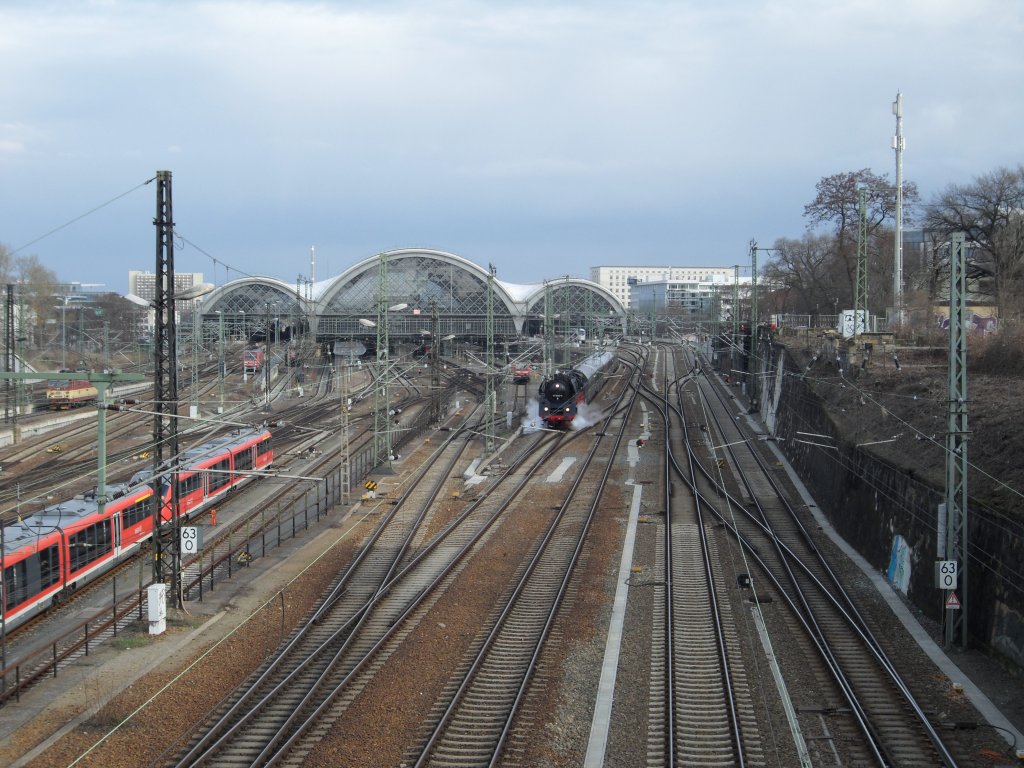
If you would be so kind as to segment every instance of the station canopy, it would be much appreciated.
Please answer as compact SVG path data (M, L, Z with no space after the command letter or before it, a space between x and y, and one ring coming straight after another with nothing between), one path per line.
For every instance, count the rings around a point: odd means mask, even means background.
M301 281L294 285L269 277L245 277L226 283L204 298L199 310L204 331L219 323L226 337L265 338L267 330L282 341L296 334L310 335L317 341L369 338L376 335L375 326L385 312L391 338L423 341L436 332L439 338L452 337L478 341L486 337L489 270L453 254L428 249L404 249L381 253L361 261L334 278L314 283ZM613 294L594 282L567 276L527 285L509 283L493 278L494 339L506 340L542 334L546 315L556 335L569 335L581 328L593 335L621 333L626 311Z

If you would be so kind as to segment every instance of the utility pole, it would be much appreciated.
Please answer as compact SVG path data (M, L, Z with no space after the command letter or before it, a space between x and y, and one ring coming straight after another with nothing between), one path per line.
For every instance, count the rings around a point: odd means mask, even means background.
M16 371L15 345L14 300L15 285L8 283L6 289L4 323L5 334L4 343L4 371L11 372ZM5 382L5 421L9 421L13 416L16 420L16 406L12 401L12 395L14 382L8 378Z
M219 414L224 414L224 388L225 366L226 362L224 352L224 310L217 310L218 318L218 368Z
M265 349L265 357L263 369L264 373L265 405L265 411L270 412L270 389L271 385L270 372L272 351L271 344L271 302L266 302L266 326Z
M760 366L758 316L757 289L757 243L753 238L750 242L750 252L752 279L751 290L751 354L748 368L752 373L751 388L751 410L755 411L759 410L759 384Z
M350 502L351 488L350 449L349 436L349 384L351 357L351 353L345 361L336 360L335 364L340 374L341 410L341 433L340 456L339 477L342 503L346 504Z
M200 408L199 397L199 391L200 385L199 376L200 354L200 338L201 328L197 324L196 313L193 308L191 315L192 345L191 388L191 408L193 417L198 417Z
M967 622L968 598L967 580L968 560L968 538L967 443L968 437L966 336L964 331L966 287L965 250L965 234L959 231L951 237L948 375L948 400L946 458L946 513L945 550L938 553L939 559L957 562L959 572L959 609L950 608L951 603L955 603L955 590L947 590L945 618L945 644L948 649L959 640L960 649L966 650L968 645Z
M174 251L171 171L158 171L156 177L156 271L154 308L156 316L154 346L154 424L153 428L154 488L154 508L153 515L154 537L153 581L162 584L169 578L175 606L181 607L180 518L176 492L172 494L170 536L162 532L163 464L176 462L179 450L177 426L178 394L174 271ZM178 478L172 472L165 480L173 488Z
M16 326L16 339L17 343L14 370L26 371L24 346L26 339L24 321L26 310L23 292L19 291L18 300L18 314ZM21 438L21 430L20 415L26 400L25 380L17 380L15 391L14 416L12 438L15 443L19 443Z
M854 337L868 331L868 301L867 258L868 231L867 220L867 191L861 187L859 195L858 246L857 253L854 304Z
M587 340L592 343L596 342L597 333L593 303L593 293L588 289L584 295L584 320L583 325L587 334Z
M431 424L441 424L441 391L440 368L440 352L439 319L438 306L436 300L432 300L430 305L431 313L431 348L430 357L431 379Z
M654 344L656 335L657 325L656 302L656 295L652 290L651 299L651 304L649 320L650 326L650 341L652 345Z
M489 455L493 453L495 446L495 434L494 413L496 405L494 358L494 327L493 286L496 269L493 264L489 264L487 283L486 310L486 361L487 369L485 375L486 382L485 397L485 420L484 424L485 438L484 454Z
M551 376L553 372L553 314L551 290L551 286L549 282L545 280L544 288L544 378Z
M389 350L388 271L388 257L385 251L379 255L379 277L377 319L377 342L376 357L378 377L374 389L374 427L375 465L390 468L392 457L392 440L390 418L390 374Z
M84 348L83 344L84 340L84 307L80 304L78 308L78 338L77 342L78 360L78 365L79 369L84 370L86 366L84 355Z
M740 265L734 265L734 278L732 296L732 335L734 346L739 337L739 293L740 271Z
M903 323L903 269L902 246L903 190L903 153L905 145L902 129L902 95L898 92L892 107L896 120L896 133L893 139L893 147L895 152L896 176L896 202L895 225L894 262L893 291L893 319L898 326Z

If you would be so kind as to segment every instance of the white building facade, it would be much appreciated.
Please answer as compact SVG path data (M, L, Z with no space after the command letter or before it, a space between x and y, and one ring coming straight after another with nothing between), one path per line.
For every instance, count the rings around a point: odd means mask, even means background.
M138 297L148 302L156 302L156 274L148 271L129 270L128 275L128 293ZM203 273L175 272L174 278L175 294L179 293L203 283ZM140 336L152 336L155 331L155 310L150 308L145 310L138 323L138 331ZM176 300L176 322L180 322L182 312L192 312L198 305L199 299L185 300Z
M735 272L734 267L612 266L591 267L591 281L597 283L614 294L627 309L638 309L630 303L630 287L640 283L656 281L667 282L708 283L732 283Z

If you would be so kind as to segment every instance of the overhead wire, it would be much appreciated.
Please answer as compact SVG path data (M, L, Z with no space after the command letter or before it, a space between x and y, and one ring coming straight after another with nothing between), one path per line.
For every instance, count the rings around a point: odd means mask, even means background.
M921 440L925 440L933 444L943 452L947 453L949 449L944 444L925 432L900 417L866 390L857 386L853 379L841 376L839 381L829 377L808 377L805 371L800 374L784 370L782 375L792 378L796 378L826 385L839 386L850 389L881 408L886 408L893 419L913 431ZM1023 499L1024 493L1002 480L992 475L982 468L968 461L968 466L982 475L993 481L997 487L1002 488ZM887 397L902 397L912 399L924 399L914 395L900 395L891 392ZM936 404L946 404L946 400L942 398L929 399L927 400ZM731 343L727 347L739 352L739 346Z
M913 508L907 506L901 498L897 498L887 490L863 475L856 466L850 464L841 451L823 451L822 454L840 467L856 476L869 485L875 492L888 500L912 519L926 526L934 525L934 519L922 516ZM1012 588L1020 590L1024 587L1018 587L1024 574L1011 563L995 561L993 553L975 545L974 551L969 553L970 560L994 575ZM973 503L1014 525L1011 529L999 521L982 517L983 522L1002 532L1016 534L1021 524L986 506L979 500L973 498ZM894 416L897 420L944 452L949 452L945 445L927 436L911 424ZM844 385L863 395L878 407L884 407L848 379L844 379ZM968 466L983 474L1014 493L1021 494L1006 483L998 480L969 462ZM795 411L797 418L809 427L816 427ZM803 375L784 371L784 375L804 379ZM997 570L993 563L999 566Z
M139 184L107 201L73 218L9 252L11 256L35 244L79 221L93 214L154 181L156 177L152 177L144 182Z
M174 235L184 243L192 247L211 260L214 266L214 271L216 274L216 266L219 264L225 268L225 277L227 280L228 270L233 271L242 276L247 277L253 277L254 275L232 266L220 260L187 238L182 235L175 229Z

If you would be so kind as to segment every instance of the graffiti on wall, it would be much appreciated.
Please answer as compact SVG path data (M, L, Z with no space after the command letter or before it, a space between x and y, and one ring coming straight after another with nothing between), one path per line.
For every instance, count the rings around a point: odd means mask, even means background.
M907 595L911 574L911 551L904 537L898 534L894 536L886 575L889 582L901 592Z
M965 330L969 333L976 333L987 334L997 330L998 322L997 309L993 307L974 307L966 312ZM949 331L949 313L948 308L935 310L935 319L938 329Z

